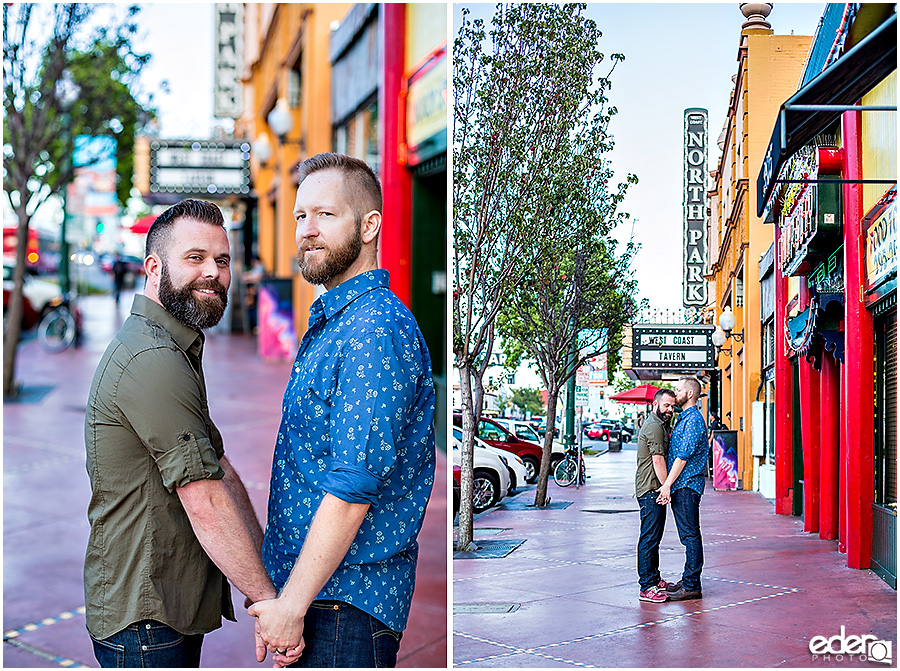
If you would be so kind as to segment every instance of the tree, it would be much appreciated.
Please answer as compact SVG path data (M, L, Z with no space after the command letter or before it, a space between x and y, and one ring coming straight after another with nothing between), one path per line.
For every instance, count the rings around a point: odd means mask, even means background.
M500 309L543 250L533 242L547 237L556 224L558 195L567 184L572 150L586 118L610 115L599 108L610 80L593 81L593 70L603 57L595 50L600 34L594 23L583 16L585 5L514 4L497 6L488 36L480 19L470 20L466 8L454 46L453 200L454 204L454 241L453 350L460 377L463 433L460 524L457 547L464 550L472 541L471 485L473 477L474 429L482 409L483 379L497 334L496 321ZM591 138L587 141L594 150L594 142L608 143L608 138ZM587 150L579 160L589 159Z
M517 407L523 412L533 415L538 415L543 414L544 406L540 390L526 387L516 388L511 390L510 402Z
M636 283L630 267L637 247L629 243L621 254L616 255L615 244L608 236L615 224L628 216L615 211L628 184L621 184L616 195L592 192L588 185L578 189L577 172L571 172L576 187L567 191L561 235L535 241L536 245L545 248L522 282L508 298L498 318L498 329L503 339L507 360L515 360L524 354L536 361L539 374L548 391L546 432L535 500L535 506L545 506L558 395L565 384L588 359L602 352L614 352L624 324L630 321L635 310Z
M141 104L134 98L140 72L150 56L133 52L130 42L137 29L137 7L129 7L112 28L102 27L89 31L87 24L97 7L83 3L39 5L3 3L4 130L4 191L18 222L15 282L8 310L8 329L4 337L3 395L15 393L15 365L20 333L26 249L31 218L51 197L59 194L73 178L72 155L75 135L111 135L117 139L118 178L117 195L123 207L132 187L134 134L154 115L152 109Z

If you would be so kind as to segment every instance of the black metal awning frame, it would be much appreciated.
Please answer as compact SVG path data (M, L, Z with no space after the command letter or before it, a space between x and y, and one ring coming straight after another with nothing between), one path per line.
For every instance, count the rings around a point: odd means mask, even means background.
M757 181L757 215L762 217L769 205L776 183L815 183L819 180L793 180L779 179L780 171L788 159L847 111L896 111L896 106L853 104L897 68L897 19L896 12L845 54L782 104ZM833 183L896 184L895 180L828 180Z

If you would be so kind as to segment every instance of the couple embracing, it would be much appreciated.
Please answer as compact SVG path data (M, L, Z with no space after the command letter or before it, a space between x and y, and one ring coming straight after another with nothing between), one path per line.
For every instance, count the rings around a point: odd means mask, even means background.
M661 388L654 396L651 412L642 425L638 440L636 483L636 496L640 505L640 534L637 550L640 587L639 600L655 603L678 600L698 599L702 597L700 578L703 564L703 552L699 515L700 501L704 490L708 440L705 422L698 406L701 390L699 381L690 375L679 378L674 392ZM673 584L662 579L659 568L659 548L665 526L666 506L671 503L680 541L685 546L686 558L682 579ZM682 409L675 427L670 431L669 424L676 406Z

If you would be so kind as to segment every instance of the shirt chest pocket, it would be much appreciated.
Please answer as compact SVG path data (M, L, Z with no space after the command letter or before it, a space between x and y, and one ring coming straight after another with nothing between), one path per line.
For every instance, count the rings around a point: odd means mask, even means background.
M330 421L332 400L335 388L335 368L326 361L305 361L295 365L285 402L285 411L288 421L307 439L321 440L322 435L327 435Z

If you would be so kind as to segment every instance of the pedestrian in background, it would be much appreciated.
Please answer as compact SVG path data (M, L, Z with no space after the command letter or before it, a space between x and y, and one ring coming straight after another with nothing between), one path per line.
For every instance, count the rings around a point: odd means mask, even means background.
M242 482L225 455L221 435L209 415L202 359L204 340L202 330L216 325L224 313L230 281L230 247L219 208L208 202L187 199L163 212L147 233L145 266L147 278L144 295L135 295L131 314L103 355L92 382L85 421L87 468L93 490L88 513L91 528L84 566L86 622L101 667L199 667L203 635L221 626L222 617L235 620L227 578L252 601L271 598L277 594L261 562L262 531Z
M667 469L666 458L669 441L669 423L674 411L675 395L670 389L659 389L654 396L651 411L642 425L637 439L637 467L635 479L635 494L640 507L640 532L637 550L637 567L640 585L639 600L658 603L667 601L667 582L661 578L659 567L659 547L665 527L666 507L657 501L661 484L667 480Z
M120 253L117 252L112 266L112 271L114 286L114 296L116 305L118 306L120 301L120 296L124 286L125 277L127 272L127 266L122 258Z
M296 664L303 667L366 668L395 666L402 632L406 626L414 588L418 551L417 540L433 484L435 464L433 417L435 398L431 364L425 341L411 313L389 288L389 273L377 268L377 244L382 222L382 194L376 176L363 161L338 154L319 154L301 163L295 209L299 269L307 282L324 285L326 292L311 305L309 327L300 345L285 394L283 416L275 447L263 559L280 593L279 599L255 603L248 612L258 618L257 658L261 663L271 651L277 665Z
M683 410L671 434L667 459L668 475L660 489L659 502L665 504L671 501L680 540L685 547L686 558L682 579L668 589L668 600L698 599L702 597L701 582L700 578L703 564L703 553L699 514L700 502L704 491L708 444L707 428L697 403L701 394L701 385L694 376L682 376L677 382L675 392L675 403Z

